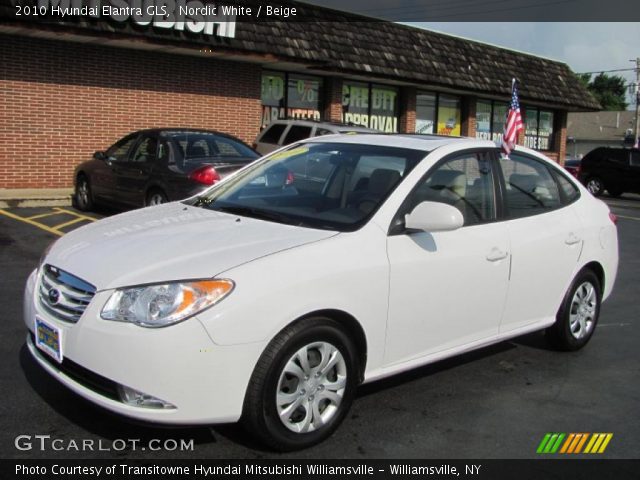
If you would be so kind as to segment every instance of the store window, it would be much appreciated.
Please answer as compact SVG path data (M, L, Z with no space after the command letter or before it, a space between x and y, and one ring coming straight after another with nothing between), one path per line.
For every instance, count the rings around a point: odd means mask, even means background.
M431 134L435 133L436 117L436 108L437 98L436 94L428 93L421 93L417 95L416 102L416 133L423 134Z
M554 116L553 112L543 110L533 107L527 107L524 114L525 132L525 146L538 150L548 150L552 149L553 141L553 130Z
M398 133L398 89L393 87L359 82L344 82L342 104L344 123L359 125L389 133Z
M502 140L508 107L503 101L479 100L476 104L476 138L495 141L500 141Z
M459 136L461 133L461 119L460 100L459 98L446 95L439 95L438 102L438 126L437 133L441 135L448 135Z
M321 120L322 94L322 78L281 72L264 71L262 75L261 90L262 112L262 128L274 120L287 118Z
M416 133L448 135L459 136L461 133L461 102L458 97L434 93L420 92L416 98Z

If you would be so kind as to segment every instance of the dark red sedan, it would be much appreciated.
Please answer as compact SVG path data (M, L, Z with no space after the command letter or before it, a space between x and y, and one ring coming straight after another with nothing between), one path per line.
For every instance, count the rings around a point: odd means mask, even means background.
M215 131L176 128L143 130L129 134L104 151L95 152L93 159L84 162L75 169L75 205L82 210L91 210L96 203L135 206L149 206L185 198L198 194L225 176L256 160L260 155L237 138Z

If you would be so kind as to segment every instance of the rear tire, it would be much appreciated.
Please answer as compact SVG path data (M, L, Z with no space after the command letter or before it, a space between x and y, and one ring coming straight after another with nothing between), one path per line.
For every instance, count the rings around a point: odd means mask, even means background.
M621 190L613 188L615 189L612 189L608 188L607 191L610 197L617 198L621 196L624 192Z
M604 183L601 178L595 176L589 178L585 184L586 188L595 196L598 197L602 195L605 189Z
M359 376L358 362L353 342L337 321L324 317L311 317L287 327L270 342L257 363L249 383L245 400L242 423L246 430L270 448L281 451L292 451L309 447L322 441L333 433L345 417L353 400Z
M574 351L583 347L587 344L594 332L597 324L602 296L600 281L593 271L587 269L582 271L577 275L567 293L557 314L555 323L545 331L549 341L554 348L564 351Z
M75 205L79 210L84 211L88 211L92 210L94 206L94 202L91 189L90 183L88 179L85 175L79 175L76 181L76 184L74 197L74 201Z
M162 204L168 202L168 198L162 190L158 189L151 189L147 194L145 201L145 206L153 206Z

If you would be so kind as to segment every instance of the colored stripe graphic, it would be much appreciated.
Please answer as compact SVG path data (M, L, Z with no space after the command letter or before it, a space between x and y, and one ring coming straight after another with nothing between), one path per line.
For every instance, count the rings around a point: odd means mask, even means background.
M563 433L552 432L545 434L537 449L537 454L553 454L557 453L564 454L578 454L582 453L589 454L602 454L606 449L613 436L613 433L571 433L567 434Z
M565 436L565 433L547 433L539 445L536 453L551 454L556 453L562 442Z

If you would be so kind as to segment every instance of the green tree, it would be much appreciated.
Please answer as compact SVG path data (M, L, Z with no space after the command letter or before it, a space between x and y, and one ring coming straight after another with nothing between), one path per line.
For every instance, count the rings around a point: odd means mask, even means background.
M601 104L603 109L609 111L613 111L626 110L627 106L626 97L626 89L625 85L626 81L623 77L616 75L608 75L604 73L600 73L592 79L590 74L581 74L577 77L587 88Z

